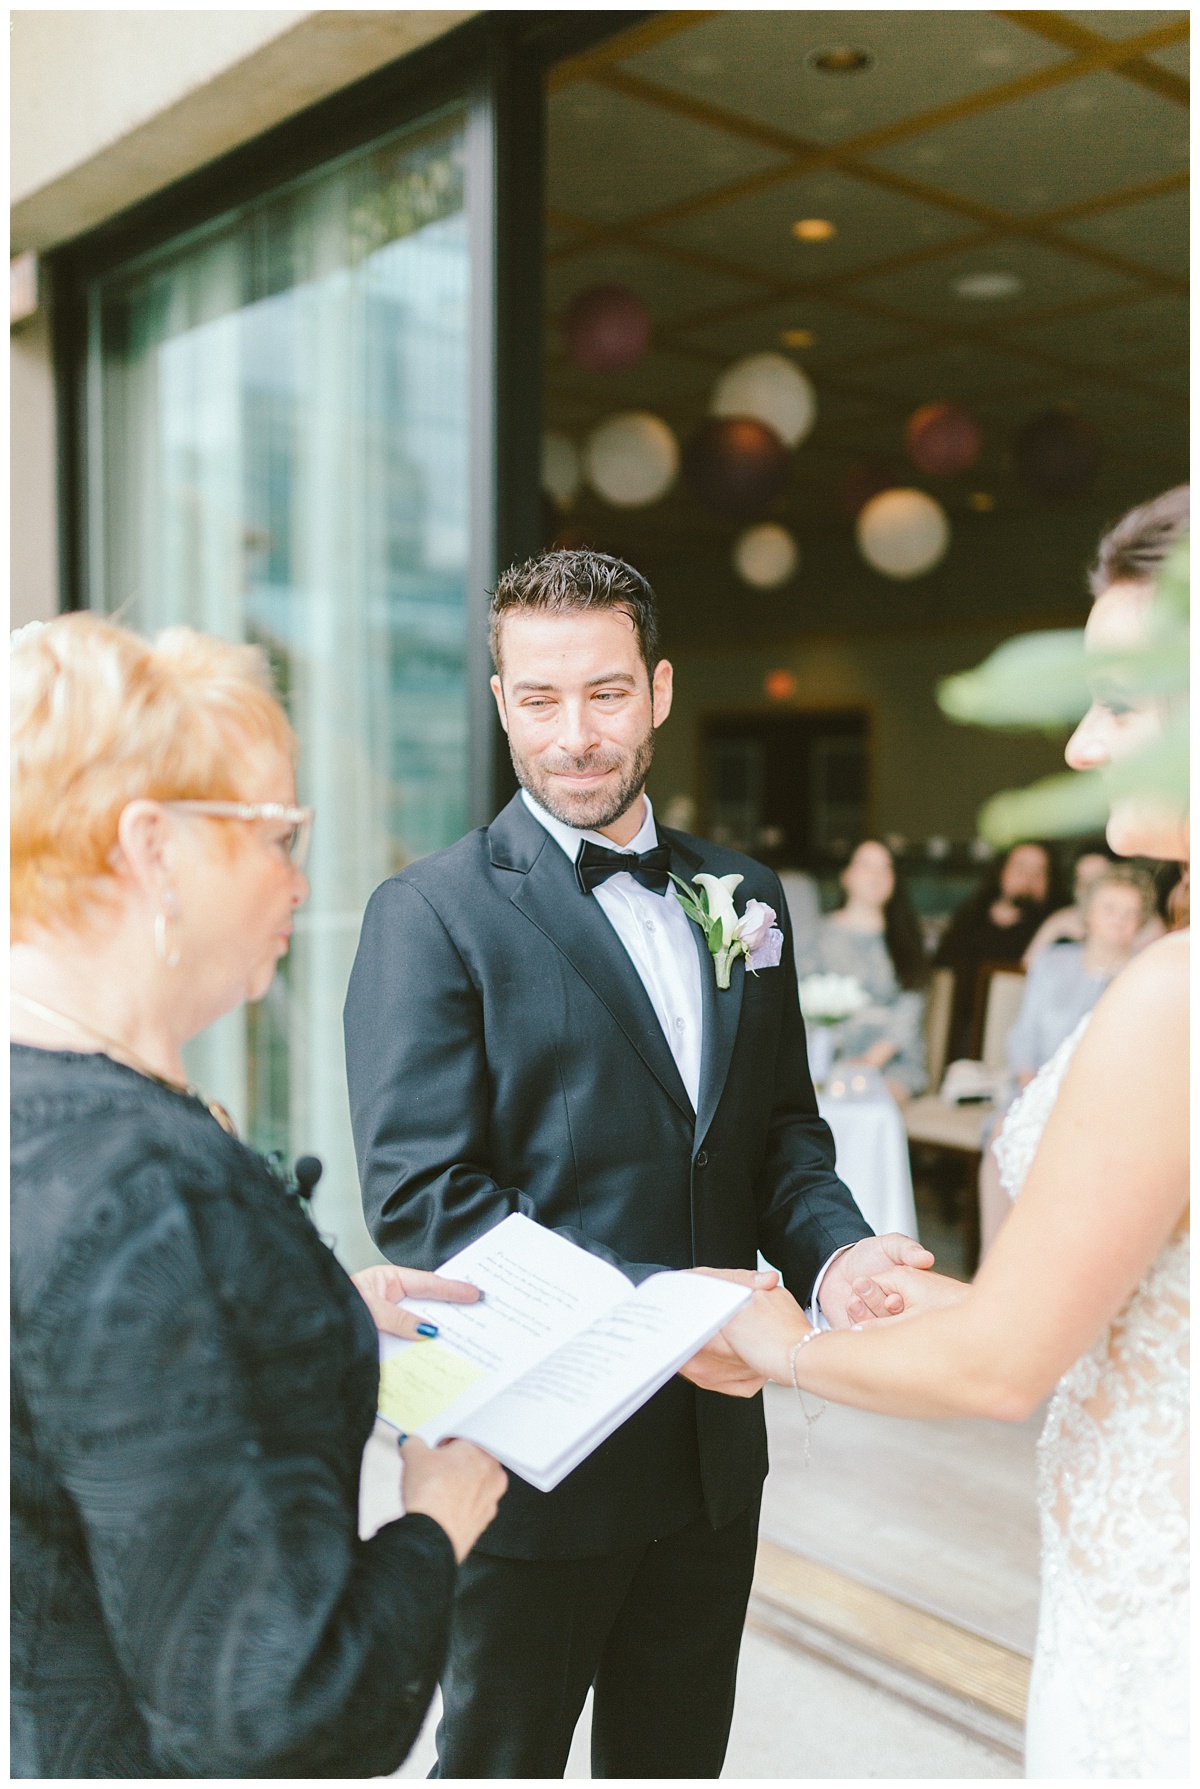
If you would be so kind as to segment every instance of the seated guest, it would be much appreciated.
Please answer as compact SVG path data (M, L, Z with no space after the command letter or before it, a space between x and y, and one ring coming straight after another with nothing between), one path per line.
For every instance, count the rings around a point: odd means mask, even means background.
M893 1096L901 1103L925 1089L926 1077L922 1024L924 1001L921 991L928 973L919 923L898 880L892 853L879 841L864 841L854 852L840 878L846 893L845 905L822 919L803 954L797 954L799 974L834 973L854 977L870 997L871 1004L837 1027L835 1035L838 1056L879 1070Z
M1018 963L1050 907L1051 863L1047 849L1038 843L1024 843L1013 847L982 889L955 912L936 952L935 964L953 970L955 982L948 1046L949 1061L969 1055L976 985L979 969L986 963Z
M1100 874L1075 880L1084 926L1083 941L1054 944L1039 953L1030 966L1018 1016L1005 1044L1016 1085L987 1122L982 1133L979 1190L982 1253L986 1253L1011 1205L1001 1186L998 1165L991 1144L1000 1129L1017 1089L1027 1085L1097 1002L1106 985L1140 947L1149 924L1156 919L1152 882L1134 867L1104 858Z
M1083 850L1076 859L1073 874L1073 903L1052 913L1038 929L1026 950L1022 960L1026 969L1048 946L1061 942L1082 942L1085 936L1083 905L1084 892L1095 879L1105 873L1114 861L1106 848L1090 847ZM1167 928L1157 912L1151 911L1135 942L1135 952L1164 934Z
M359 1541L360 1462L377 1412L377 1325L414 1339L414 1317L396 1306L406 1293L470 1303L475 1289L395 1266L368 1269L355 1289L282 1179L186 1081L184 1042L242 1001L266 994L308 888L300 866L312 812L295 807L295 742L259 651L173 628L153 646L95 615L75 614L20 632L12 646L12 1386L13 1776L22 1777L366 1777L394 1772L417 1735L445 1655L457 1566L494 1514L506 1480L494 1460L467 1444L404 1446L404 1516Z
M1084 932L1083 942L1058 943L1040 952L1029 968L1018 1017L1007 1039L1007 1058L1019 1086L1026 1086L1095 1004L1113 976L1131 959L1148 918L1153 914L1153 890L1147 878L1131 865L1106 864L1104 870L1083 883L1080 901Z

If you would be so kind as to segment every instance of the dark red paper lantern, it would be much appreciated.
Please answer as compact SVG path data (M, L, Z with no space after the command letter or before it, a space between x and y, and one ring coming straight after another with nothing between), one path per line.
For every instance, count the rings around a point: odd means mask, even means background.
M1014 441L1014 459L1020 479L1032 491L1047 497L1066 497L1080 494L1090 485L1099 467L1103 453L1103 441L1099 429L1072 408L1063 406L1034 416L1021 428Z
M706 507L734 517L750 517L766 508L783 489L788 475L788 453L779 437L766 425L750 417L711 418L702 425L684 450L682 464L685 481L698 501Z
M850 467L844 477L840 492L840 505L844 514L851 520L856 520L859 513L874 496L903 482L884 467L874 464L857 464Z
M904 430L904 446L913 463L927 475L949 477L969 469L978 458L983 446L982 430L974 417L961 406L946 401L921 406L909 419Z
M579 293L568 308L563 325L563 336L568 356L585 371L614 374L629 369L643 357L651 344L652 320L644 302L630 289L617 285L597 285Z

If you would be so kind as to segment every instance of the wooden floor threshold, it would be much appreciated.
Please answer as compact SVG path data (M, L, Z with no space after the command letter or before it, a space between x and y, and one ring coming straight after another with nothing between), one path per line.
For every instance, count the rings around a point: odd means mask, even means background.
M760 1540L749 1620L751 1625L818 1656L897 1695L1020 1761L1030 1667L1026 1656L817 1561L766 1540Z

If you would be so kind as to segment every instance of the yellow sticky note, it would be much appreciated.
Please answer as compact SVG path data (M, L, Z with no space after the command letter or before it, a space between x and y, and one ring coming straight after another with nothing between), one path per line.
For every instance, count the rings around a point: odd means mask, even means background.
M380 1412L403 1432L412 1433L440 1414L484 1376L484 1370L437 1341L426 1341L412 1346L381 1363L378 1405Z

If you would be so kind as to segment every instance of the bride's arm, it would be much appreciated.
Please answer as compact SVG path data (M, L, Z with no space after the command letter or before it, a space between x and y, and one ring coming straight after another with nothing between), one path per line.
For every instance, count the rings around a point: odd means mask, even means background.
M1136 959L1105 994L1071 1063L1024 1188L967 1296L955 1307L859 1332L827 1331L795 1355L796 1379L805 1390L859 1407L915 1417L970 1415L1017 1421L1028 1415L1110 1322L1177 1227L1188 1202L1188 942L1179 936L1166 938ZM744 1359L779 1382L790 1383L788 1353L809 1327L786 1293L763 1293L723 1331Z

